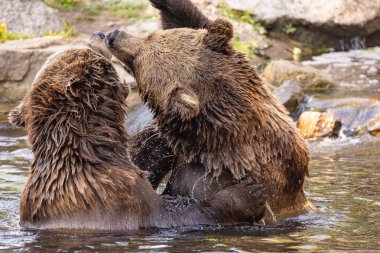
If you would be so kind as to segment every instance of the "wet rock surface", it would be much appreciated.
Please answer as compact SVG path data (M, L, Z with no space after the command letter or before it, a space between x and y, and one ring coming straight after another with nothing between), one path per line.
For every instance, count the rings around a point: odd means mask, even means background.
M328 75L313 67L309 66L305 66L301 64L284 60L276 60L271 62L265 69L263 73L263 77L266 82L273 85L278 85L284 83L285 81L292 80L299 82L303 87L305 89L317 90L320 89L327 89L333 87L335 84L334 80Z
M312 101L307 104L307 108L312 110L316 110L320 112L325 112L333 115L342 125L342 133L346 136L362 135L363 134L369 133L373 135L378 135L378 132L380 132L380 102L379 100L363 98L342 98L338 99L330 99L318 101Z
M302 65L316 69L320 73L331 76L335 81L335 85L334 89L321 92L314 91L306 92L307 98L303 108L308 112L300 118L298 125L301 131L306 138L319 138L324 135L314 135L313 130L318 128L318 120L326 121L328 118L321 118L314 112L321 113L326 113L333 116L336 121L341 123L341 129L339 135L343 137L350 137L360 135L365 135L380 136L380 75L379 71L380 61L380 48L372 48L365 50L354 50L347 52L337 52L325 54L314 57L311 61L302 62ZM323 136L328 137L329 135Z
M46 5L42 1L36 0L0 0L0 6L1 10L0 19L0 23L4 23L7 25L9 32L14 33L22 34L24 35L39 36L43 35L48 32L59 32L62 28L62 23L58 16L57 11L54 10Z
M275 97L280 101L291 114L292 115L297 114L298 108L305 98L302 86L298 83L294 81L290 80L285 82L280 86L277 88L272 92Z
M313 57L311 61L302 62L304 66L310 66L316 68L321 72L332 77L340 87L344 88L365 89L371 93L374 91L380 93L380 49L379 47L366 50L354 50L347 52L335 52Z
M301 114L297 122L297 127L300 131L301 136L305 138L305 139L320 138L336 136L338 135L341 123L336 119L332 113L325 113L309 111Z

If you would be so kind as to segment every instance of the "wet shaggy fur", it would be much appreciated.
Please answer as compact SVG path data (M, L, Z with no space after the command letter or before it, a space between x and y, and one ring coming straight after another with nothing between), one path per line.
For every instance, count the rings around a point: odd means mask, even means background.
M108 48L125 66L135 76L142 97L151 109L161 137L165 138L176 157L176 164L165 193L173 195L191 196L197 199L203 199L215 191L248 177L264 187L266 200L266 221L297 214L312 209L312 205L307 201L303 189L304 178L308 173L309 156L307 146L293 125L285 109L273 96L244 55L234 50L231 45L233 26L226 20L205 21L198 10L188 1L150 1L161 10L164 30L155 32L143 39L138 39L124 32L115 31L108 36ZM180 22L176 13L181 13Z
M239 203L248 201L261 195L261 189L248 183L249 190L232 198L236 205L224 201L225 191L221 191L205 202L188 206L184 209L172 211L169 206L154 190L147 179L147 175L132 163L128 151L128 136L124 127L126 111L126 100L129 90L119 79L109 59L89 48L68 50L51 59L42 69L30 91L19 106L10 113L10 121L14 124L25 127L34 158L31 165L27 182L21 198L20 209L20 223L23 227L43 229L132 230L149 227L170 227L201 224L234 223L234 213L246 217L245 221L251 221L253 213L264 211L255 205L243 209ZM235 192L234 187L242 187L236 184L230 192Z

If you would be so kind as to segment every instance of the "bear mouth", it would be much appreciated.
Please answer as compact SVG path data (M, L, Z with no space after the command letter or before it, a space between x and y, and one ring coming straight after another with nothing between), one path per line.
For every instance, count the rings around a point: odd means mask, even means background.
M120 32L120 30L116 29L110 33L106 36L106 42L109 46L114 47L114 44L117 37Z
M94 52L107 59L107 60L111 60L112 56L111 52L108 49L106 45L106 36L101 32L94 32L90 37L88 45Z

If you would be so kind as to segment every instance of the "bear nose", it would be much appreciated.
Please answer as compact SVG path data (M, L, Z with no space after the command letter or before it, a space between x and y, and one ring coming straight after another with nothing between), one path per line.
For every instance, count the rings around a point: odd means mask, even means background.
M101 39L104 39L105 37L104 33L98 31L94 33L93 34L93 35Z
M113 46L117 36L120 32L118 29L115 29L115 30L111 32L111 33L107 35L107 41L110 46Z

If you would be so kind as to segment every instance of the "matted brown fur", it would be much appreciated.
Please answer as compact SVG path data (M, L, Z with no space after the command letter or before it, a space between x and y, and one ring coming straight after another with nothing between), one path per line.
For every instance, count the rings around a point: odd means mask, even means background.
M304 178L308 173L309 156L307 146L296 130L286 110L273 96L244 55L234 50L231 45L233 33L232 25L228 21L220 19L205 22L204 16L200 16L199 11L188 11L194 7L190 1L150 1L161 10L164 30L155 32L143 39L138 39L124 32L115 31L108 36L109 49L135 77L142 97L154 113L155 122L162 137L166 139L178 159L166 192L170 194L191 195L198 191L201 198L230 183L249 177L263 185L266 193L268 216L284 217L312 209L312 205L307 201L303 189ZM212 188L208 185L212 178L222 178L223 184L215 184ZM181 21L178 22L178 15L172 13L181 13ZM184 24L185 19L190 20L191 25ZM181 23L183 27L197 28L178 28ZM205 172L207 177L201 177ZM198 26L193 25L198 21Z
M125 129L126 99L130 89L120 82L115 70L107 57L98 53L103 45L101 37L95 36L94 48L71 49L53 57L43 68L37 77L31 90L17 108L10 113L10 122L26 128L34 158L31 165L27 182L21 198L20 209L20 223L23 227L45 229L132 230L149 227L169 227L201 224L236 223L235 214L241 215L240 220L251 221L254 214L259 215L263 210L255 204L248 208L237 205L231 205L231 201L223 201L226 191L221 191L207 201L190 205L182 210L170 210L170 203L164 202L148 182L147 175L133 164L129 156L127 143L129 138ZM244 202L257 197L261 191L260 187L249 184L249 189L241 196L236 194L232 202Z

